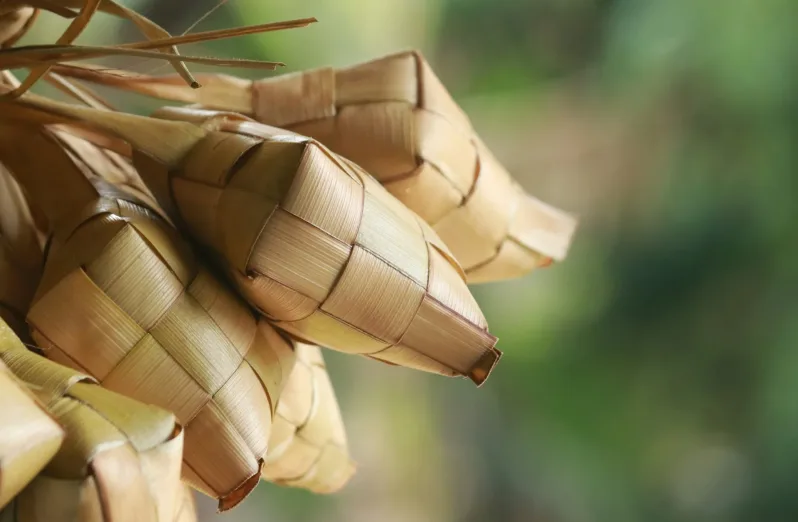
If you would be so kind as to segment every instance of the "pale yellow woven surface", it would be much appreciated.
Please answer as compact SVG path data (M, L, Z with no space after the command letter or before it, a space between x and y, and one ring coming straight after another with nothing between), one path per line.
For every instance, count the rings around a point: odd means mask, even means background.
M349 457L343 423L336 398L319 348L299 342L296 347L297 363L289 376L279 400L269 441L269 449L262 474L265 480L312 490L319 493L331 493L343 487L354 472L354 466ZM92 155L94 169L86 174L134 192L152 208L156 205L150 199L151 195L135 170L126 160L107 150L100 151L80 137L64 132L58 132L59 140L78 155Z
M552 259L562 260L567 251L575 225L573 218L525 193L478 138L465 114L453 100L420 53L401 53L345 69L324 69L258 81L253 86L255 119L317 138L333 150L356 162L376 177L390 192L434 227L465 269L471 283L517 277Z
M321 350L316 346L298 343L296 349L297 361L278 405L270 442L270 448L262 473L263 478L281 484L308 489L318 493L332 493L342 488L355 473L355 466L349 455L343 421L331 382L327 373Z
M131 521L173 521L182 503L182 487L180 477L183 443L183 435L172 414L101 388L87 376L47 360L27 350L4 324L0 323L0 359L34 392L64 429L66 437L59 450L32 482L20 492L13 507L18 522L66 522L76 519L108 522Z
M469 282L484 282L521 276L535 268L565 257L577 223L573 217L529 195L516 183L479 138L469 120L418 52L404 52L343 69L322 68L252 82L225 75L200 75L206 87L197 91L186 88L178 77L155 77L118 73L112 75L83 70L67 70L63 73L161 98L198 104L212 109L235 111L254 116L258 121L281 127L318 139L335 152L353 160L378 179L397 198L427 221L450 247L468 275Z
M301 340L351 353L364 354L383 361L450 376L464 375L481 385L500 357L480 310L467 288L461 268L435 232L360 168L311 139L249 121L234 114L207 115L185 110L160 114L189 121L158 120L67 105L28 95L17 102L0 104L13 117L53 123L77 121L97 126L126 140L133 149L135 164L162 206L185 223L194 237L214 252L249 301L282 328Z
M316 141L256 123L184 110L163 112L160 116L205 122L205 134L171 170L141 153L134 157L143 176L162 203L174 207L196 239L213 249L227 266L241 293L276 325L304 341L350 353L357 353L395 364L451 376L466 375L479 384L485 380L500 356L480 309L469 292L458 264L434 231L390 194L362 169L329 151Z
M185 456L184 477L204 493L221 499L221 509L233 507L256 485L267 446L273 408L294 361L293 347L265 322L259 322L247 307L194 258L191 248L178 237L171 226L144 207L129 201L107 187L94 188L81 171L90 171L98 160L73 148L67 152L52 136L39 133L26 136L2 151L4 161L50 218L55 232L42 279L28 317L35 338L49 357L92 375L107 388L174 412L185 429ZM46 190L36 190L37 180L48 179Z

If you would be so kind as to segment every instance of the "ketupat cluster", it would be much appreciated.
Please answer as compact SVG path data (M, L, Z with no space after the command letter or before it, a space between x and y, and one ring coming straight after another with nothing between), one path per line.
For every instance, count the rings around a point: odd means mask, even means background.
M239 112L262 122L318 139L330 149L360 165L384 185L388 191L427 222L450 247L472 283L517 277L566 255L575 224L574 219L525 193L494 157L474 131L467 116L453 100L419 52L404 52L340 70L326 68L253 81L227 76L198 76L207 87L202 90L189 90L176 76L157 77L125 74L99 74L91 69L63 69L64 74L164 99L195 103L202 107Z
M0 99L0 318L0 386L5 390L0 419L0 503L15 520L191 520L196 518L186 484L219 500L220 509L229 509L244 499L260 479L322 493L338 491L354 473L341 416L319 345L389 363L483 383L501 356L467 284L516 277L565 256L576 221L524 193L481 142L465 116L418 53L403 53L344 70L325 69L253 82L226 76L199 75L201 88L183 63L198 60L178 55L175 44L306 25L308 20L173 37L145 18L109 0L13 1L0 4L0 63L5 92ZM97 9L133 21L149 41L110 48L70 46ZM197 105L141 117L115 111L74 78ZM149 77L64 62L107 54L135 54L166 59L179 76ZM38 8L74 19L55 46L11 47L36 18ZM24 92L41 76L83 104L64 104ZM6 69L23 66L31 72L21 85ZM275 64L238 60L237 65L270 67Z

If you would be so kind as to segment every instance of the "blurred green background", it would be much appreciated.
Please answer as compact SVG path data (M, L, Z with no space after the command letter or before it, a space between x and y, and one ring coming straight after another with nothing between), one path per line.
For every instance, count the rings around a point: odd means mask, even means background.
M305 522L485 522L671 522L798 521L798 204L798 3L790 0L230 0L195 30L316 15L320 23L304 29L183 48L185 53L283 60L289 71L325 65L348 65L406 48L420 48L491 147L526 188L539 197L580 216L581 224L568 261L521 280L473 288L506 356L484 388L329 352L328 357L359 472L344 492L327 498L263 483L236 511L216 517L212 501L200 499L201 520ZM126 1L177 34L215 5L209 0ZM100 16L81 41L106 43L139 38L132 28ZM63 23L45 16L28 41L48 42ZM143 98L125 97L128 108L142 111L154 106ZM223 70L249 77L253 72Z

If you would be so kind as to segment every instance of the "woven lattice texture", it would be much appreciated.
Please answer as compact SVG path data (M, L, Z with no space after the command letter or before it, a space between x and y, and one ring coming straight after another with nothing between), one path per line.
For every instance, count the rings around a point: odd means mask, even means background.
M354 474L356 468L349 455L343 422L333 388L326 369L321 351L318 347L298 342L296 349L297 361L278 405L270 441L270 449L262 474L263 478L281 484L308 489L318 493L332 493L342 488Z
M248 307L196 261L189 247L177 236L173 228L143 206L123 199L123 195L93 186L80 170L91 171L96 158L65 150L51 135L31 132L3 151L3 160L47 214L55 230L41 282L27 318L34 338L50 358L90 374L107 388L173 412L185 427L184 477L204 493L221 499L221 510L234 506L256 485L267 446L273 409L295 359L291 344L264 322L259 323Z
M64 437L64 432L50 415L43 404L12 374L0 358L0 438L0 508L6 505L25 485L29 483L56 453ZM19 341L4 322L0 319L0 354L15 347Z
M0 48L11 46L22 36L35 19L36 15L36 10L31 7L22 7L12 6L6 7L0 4Z
M157 97L195 103L205 107L247 114L262 122L316 138L336 153L346 156L377 178L393 195L428 222L452 250L467 274L469 282L484 282L521 276L537 267L565 257L577 222L570 216L525 193L477 136L466 114L456 104L421 55L416 52L404 52L345 69L326 68L254 81L223 75L202 75L203 90L188 90L178 77L155 77L125 74L104 75L88 70L65 70L68 74Z
M297 342L296 350L296 365L288 378L279 400L269 441L269 449L262 473L262 478L273 482L312 490L318 493L330 493L341 489L354 473L354 465L349 456L343 423L335 394L326 369L321 351L318 347ZM71 150L102 157L94 162L95 166L103 164L107 167L88 173L99 175L103 181L134 191L151 206L150 195L135 169L126 160L107 150L97 151L94 146L77 136L60 131L57 136Z
M26 199L21 189L4 167L0 163L0 317L13 328L18 335L24 336L28 331L24 323L24 317L35 291L41 273L42 259L43 236L39 231L31 213Z
M0 324L0 339L4 340L0 358L16 375L32 389L67 433L59 450L39 474L17 496L13 509L19 522L51 522L85 520L114 522L126 520L170 522L175 519L183 502L183 487L180 481L183 435L172 414L153 406L146 405L100 387L89 377L30 352L13 335L9 329Z
M134 157L145 180L165 206L173 206L194 236L222 258L242 294L277 326L304 341L350 353L364 354L386 362L451 376L464 375L481 384L499 358L495 338L488 333L486 321L466 285L459 265L429 226L384 190L372 177L355 165L339 157L314 140L252 122L232 120L184 110L161 112L161 116L205 121L205 126L225 129L210 131L182 158L179 166L170 171L141 154Z
M471 283L520 276L553 258L559 260L565 256L575 224L572 218L528 195L511 178L474 132L467 116L456 104L419 53L402 53L353 67L335 71L329 68L255 82L253 108L256 119L317 138L334 151L356 162L373 175L395 196L432 225L465 269Z

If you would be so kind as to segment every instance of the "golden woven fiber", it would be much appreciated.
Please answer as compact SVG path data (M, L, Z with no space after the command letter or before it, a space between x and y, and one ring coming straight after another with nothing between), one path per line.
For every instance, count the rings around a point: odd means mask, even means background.
M104 521L157 521L170 522L175 519L183 500L180 472L183 446L183 435L172 414L158 408L143 404L100 387L89 377L41 357L26 349L6 325L0 322L0 358L44 403L66 432L65 442L38 476L19 493L13 507L17 522ZM1 432L12 431L9 424Z
M55 454L61 444L65 433L41 403L8 369L0 359L0 509L24 487L30 482ZM0 318L0 354L11 347L8 345L19 343Z
M572 218L528 195L511 178L474 132L467 116L456 104L419 53L410 52L390 56L357 66L335 71L329 68L254 82L253 87L253 113L258 121L287 128L318 139L336 152L353 160L375 176L395 196L432 225L465 269L470 283L517 277L553 259L565 257L575 225Z
M424 222L393 198L363 170L335 155L318 142L262 125L213 114L207 124L220 130L206 131L171 172L138 154L139 170L160 201L171 201L192 234L221 255L242 294L277 325L302 340L351 353L361 353L383 361L451 376L464 374L481 385L500 356L480 310L467 289L458 266L436 234ZM206 115L168 110L163 116L192 119Z
M354 474L355 468L348 451L343 422L331 382L327 373L321 351L317 346L298 343L296 347L297 361L278 405L270 441L270 448L262 473L263 478L280 484L304 488L319 493L332 493L342 488Z
M51 122L83 121L125 138L134 149L134 160L143 178L167 212L180 217L194 237L217 254L244 296L280 327L301 340L351 353L364 354L383 361L451 376L464 375L481 385L501 355L479 309L467 288L462 270L435 232L356 165L334 154L314 140L227 114L185 110L164 111L161 116L189 121L165 121L66 105L29 95L17 103L0 102L8 118L31 118Z
M119 189L106 184L94 186L81 171L91 172L97 164L111 168L83 150L66 148L47 131L21 126L0 127L0 157L47 216L54 232L41 281L27 318L35 338L48 357L91 375L109 389L174 412L185 429L184 478L201 491L220 500L220 510L236 506L257 483L266 451L273 410L294 360L293 347L265 322L258 323L252 311L192 257L192 252L169 224Z
M374 175L391 193L430 224L452 250L472 283L518 277L548 262L565 258L576 224L573 218L525 193L479 139L465 115L418 52L404 52L345 69L326 68L255 81L244 80L228 76L201 76L205 89L190 92L172 77L157 78L127 74L97 76L88 71L71 71L67 74L163 98L198 103L207 107L252 115L256 120L318 139L333 151L352 160Z
M269 449L261 476L265 479L276 483L309 489L318 493L332 493L342 488L354 473L354 465L349 456L343 422L333 388L326 370L321 350L315 346L298 342L295 349L297 362L289 376L278 403L269 440ZM135 170L119 156L108 150L95 151L96 160L92 163L99 169L89 174L101 175L104 181L136 192L150 207L155 205L148 200L151 196ZM90 152L93 146L77 136L63 132L58 132L58 137L71 150ZM102 168L106 162L117 163Z
M42 263L42 250L44 238L37 228L25 197L21 189L4 167L0 163L0 319L5 320L22 338L27 338L27 328L24 323L24 318L34 294L41 273Z

